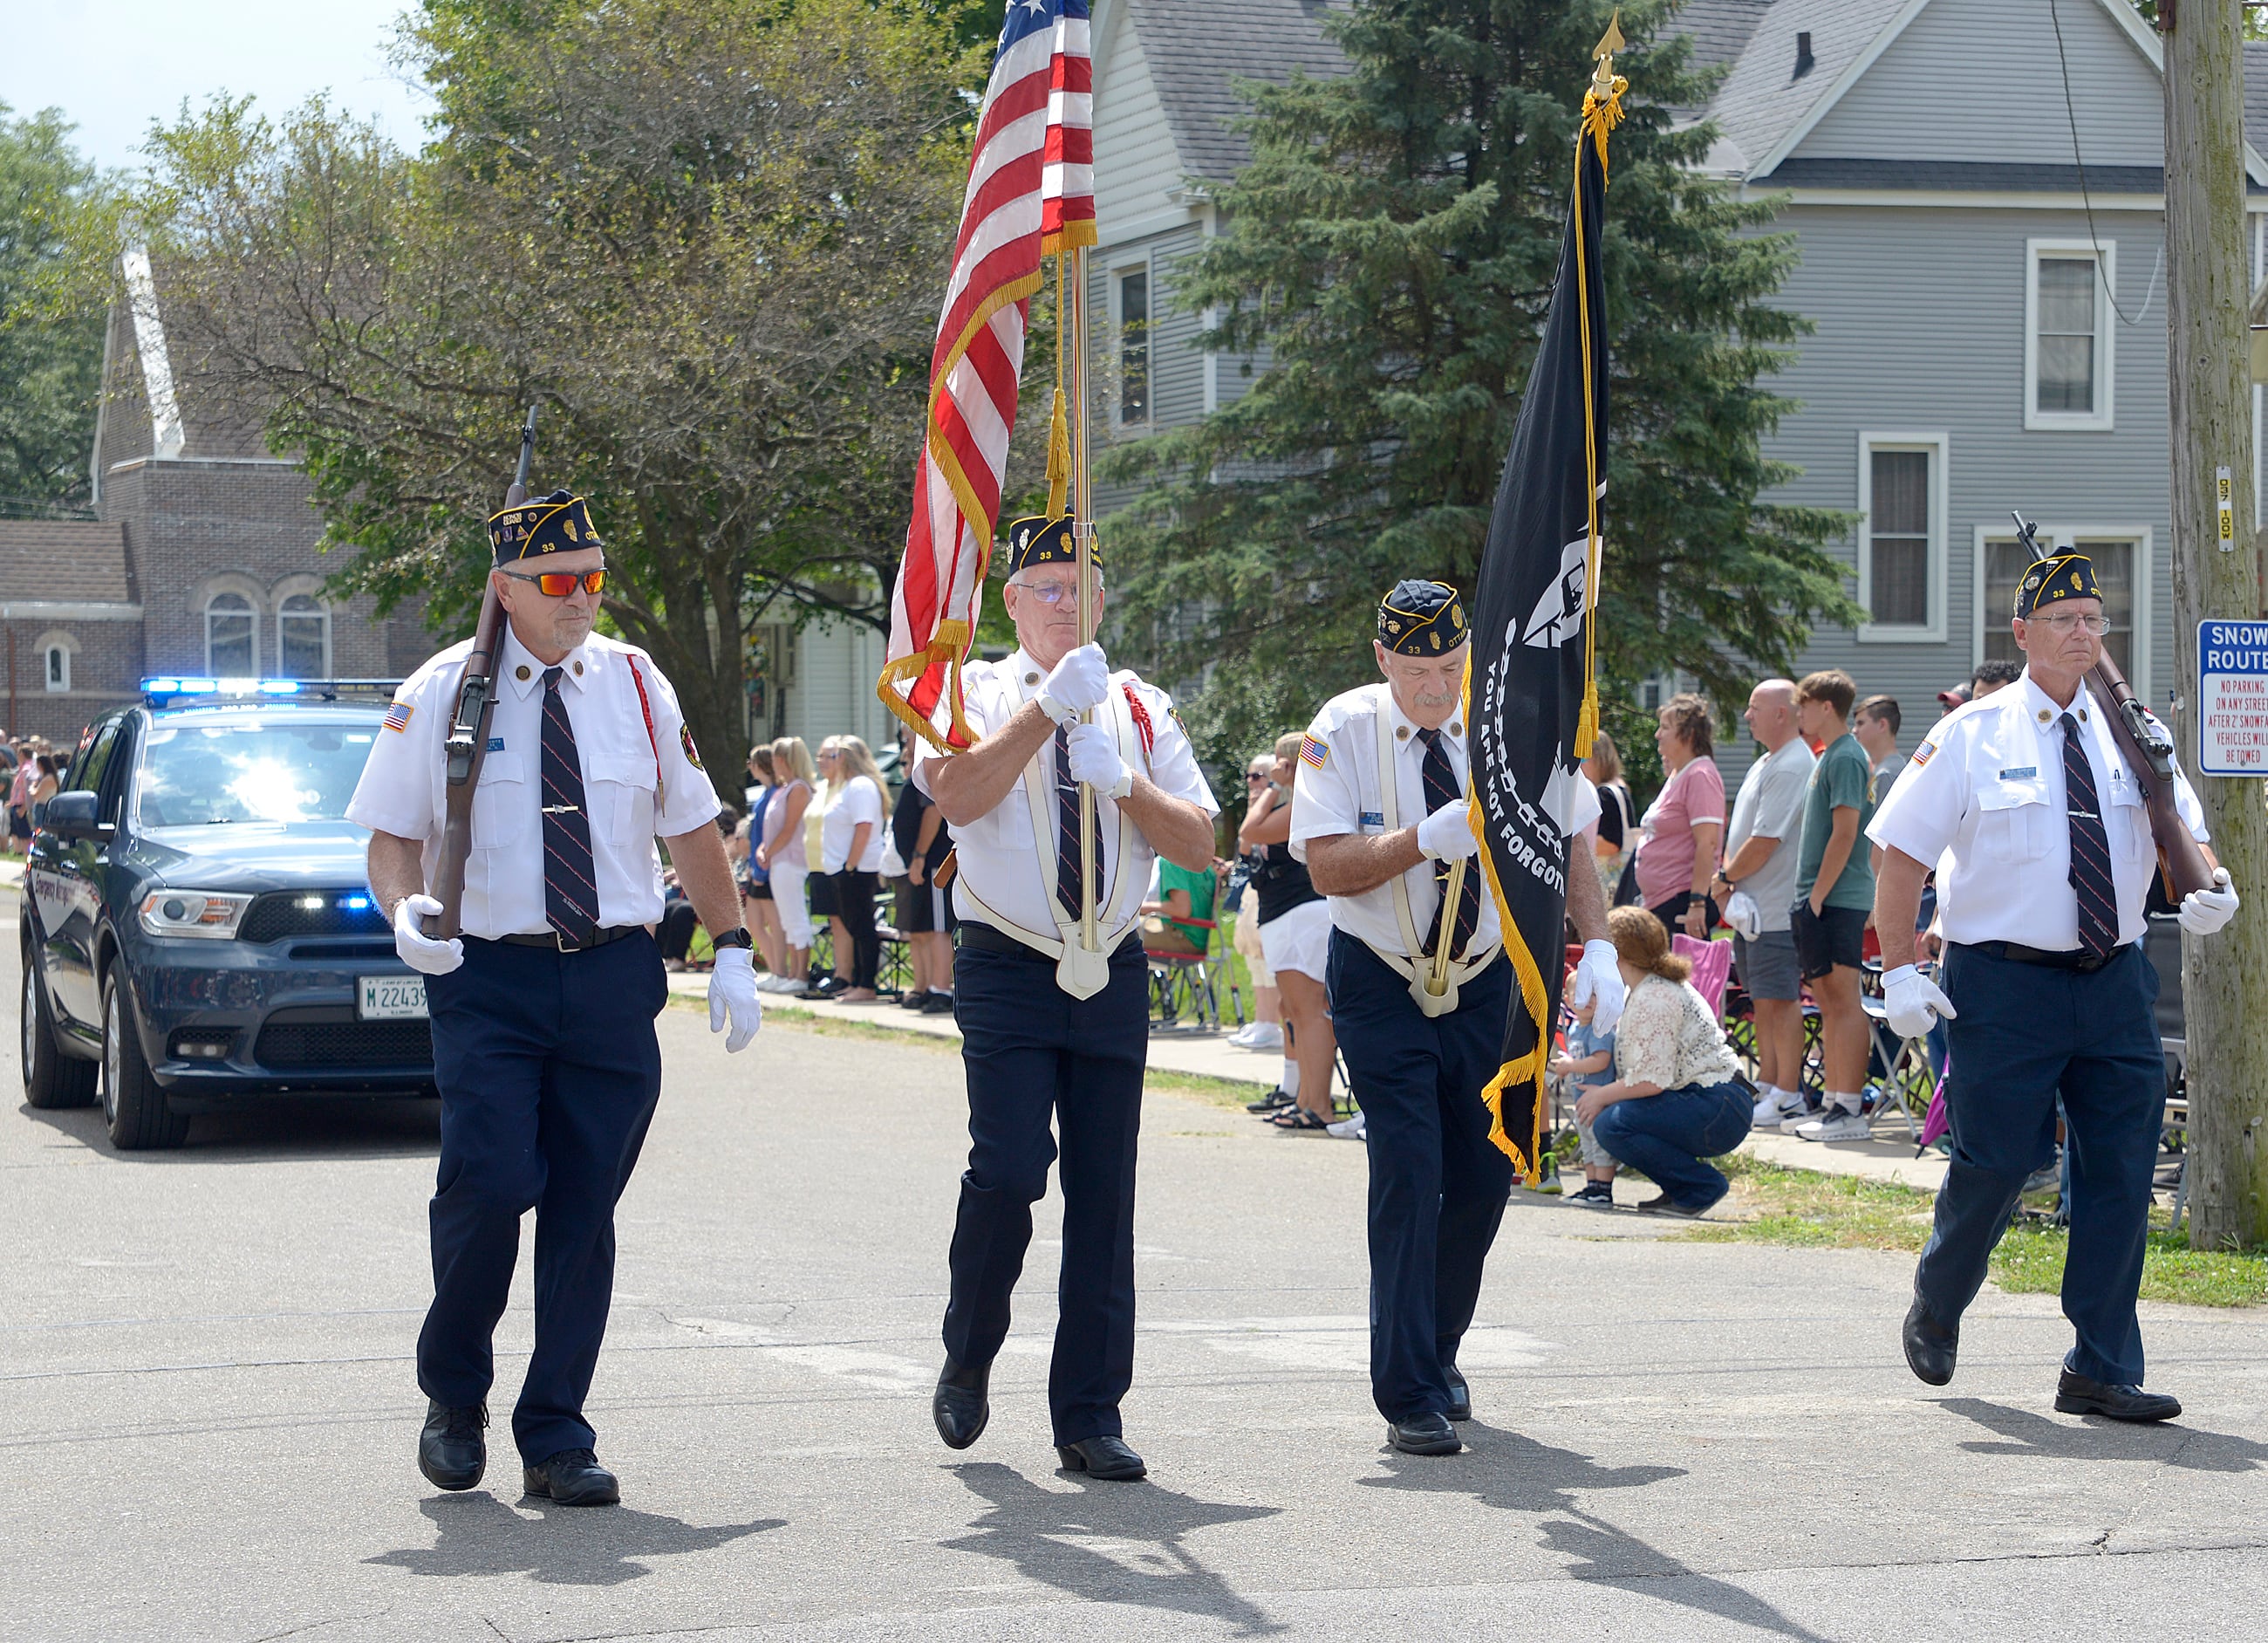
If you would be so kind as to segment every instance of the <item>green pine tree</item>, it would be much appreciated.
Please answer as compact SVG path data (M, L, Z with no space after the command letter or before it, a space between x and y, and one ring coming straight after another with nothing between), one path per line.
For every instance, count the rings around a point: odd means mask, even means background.
M1105 473L1148 487L1109 529L1119 629L1170 677L1207 679L1190 707L1210 752L1225 757L1307 717L1324 696L1376 676L1367 649L1376 598L1399 577L1420 574L1472 587L1494 495L1547 306L1568 204L1581 98L1612 9L1607 0L1360 0L1329 23L1352 66L1344 77L1251 87L1253 164L1217 195L1225 229L1179 268L1177 301L1225 315L1200 345L1262 361L1241 399L1197 424L1111 453ZM1790 236L1764 233L1774 210L1698 173L1710 131L1672 129L1672 109L1705 103L1712 77L1692 69L1683 39L1646 43L1669 6L1643 0L1623 7L1628 115L1611 138L1605 252L1613 376L1599 656L1609 723L1626 742L1636 682L1674 667L1697 674L1720 703L1739 700L1760 666L1785 671L1816 620L1853 620L1841 571L1821 545L1849 527L1847 515L1758 501L1797 470L1764 457L1759 442L1794 405L1764 385L1806 322L1770 302L1795 256Z

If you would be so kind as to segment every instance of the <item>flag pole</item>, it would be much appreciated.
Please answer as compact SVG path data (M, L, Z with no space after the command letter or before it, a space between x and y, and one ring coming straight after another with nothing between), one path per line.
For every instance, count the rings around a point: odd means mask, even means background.
M1068 329L1071 359L1070 424L1073 454L1071 503L1071 527L1077 554L1079 636L1081 645L1094 643L1098 625L1089 443L1089 338L1086 247L1074 244L1060 254L1066 259L1065 311L1057 320ZM1080 944L1086 952L1098 952L1096 802L1092 785L1079 784L1081 875ZM1094 722L1091 712L1082 715L1083 722Z

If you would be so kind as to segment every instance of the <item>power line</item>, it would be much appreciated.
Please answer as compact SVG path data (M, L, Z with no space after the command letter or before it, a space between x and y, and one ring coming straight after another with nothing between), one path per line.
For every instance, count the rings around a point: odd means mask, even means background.
M2135 316L2130 318L2121 306L2108 275L2102 248L2092 212L2091 200L2080 145L2058 0L2047 0L2058 49L2063 93L2077 173L2098 276L2117 320L2130 328L2137 325L2146 317L2154 299L2158 279L2162 269L2164 250L2162 231L2158 258L2143 305Z

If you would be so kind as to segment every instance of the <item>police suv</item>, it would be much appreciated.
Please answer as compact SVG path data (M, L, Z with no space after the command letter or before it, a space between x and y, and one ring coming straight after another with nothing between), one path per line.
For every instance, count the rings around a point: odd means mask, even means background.
M387 924L366 886L365 832L343 818L394 687L389 681L145 680L142 702L103 716L85 730L60 787L35 820L22 905L21 1063L27 1103L39 1109L85 1105L99 1095L112 1141L122 1149L179 1146L192 1114L276 1093L431 1095L434 1073L423 980L397 958Z

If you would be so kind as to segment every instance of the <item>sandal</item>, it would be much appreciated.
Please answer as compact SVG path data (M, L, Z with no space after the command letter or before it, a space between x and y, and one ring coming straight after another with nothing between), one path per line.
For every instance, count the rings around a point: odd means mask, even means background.
M1275 1127L1286 1131L1323 1132L1328 1131L1329 1121L1305 1109L1295 1106L1285 1111L1279 1113L1268 1121Z

